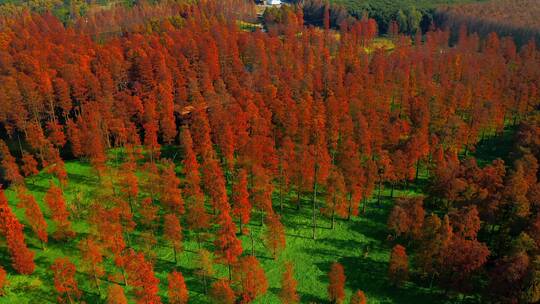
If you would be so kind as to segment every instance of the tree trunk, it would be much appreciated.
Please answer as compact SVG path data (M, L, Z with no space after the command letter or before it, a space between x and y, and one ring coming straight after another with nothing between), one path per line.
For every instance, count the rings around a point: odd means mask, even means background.
M380 208L381 204L380 205L381 198L381 192L382 184L382 180L383 179L379 178L378 189L378 193L377 204Z
M333 230L335 227L335 213L336 201L336 197L334 193L333 200L332 210L331 221L331 229Z
M429 288L431 289L432 288L435 276L435 272L431 274L433 275L431 276Z
M313 224L312 237L315 241L316 237L316 206L317 192L317 188L318 184L317 183L318 165L315 166L314 179L313 191L312 206L312 217L313 215L312 224Z
M131 246L131 240L130 233L128 232L126 232L126 236L127 236L126 238L128 247Z
M20 150L21 156L22 158L23 150L19 134L18 130L17 132L17 136L18 144Z
M206 275L203 275L203 279L204 293L207 294L207 280Z
M367 202L368 202L366 198L364 198L363 201L362 206L363 204L362 209L362 213L365 214L366 212Z
M251 249L251 255L254 256L254 240L253 231L251 228L250 233Z
M350 221L352 217L352 194L349 194L348 203L348 211L347 220Z
M301 204L300 197L300 189L297 189L297 195L296 206L298 212L300 209Z
M282 215L283 211L283 169L281 164L280 167L280 175L279 192L280 208L280 212ZM281 158L280 161L281 163Z
M196 239L199 251L201 248L200 233L201 232L196 232Z
M124 284L127 288L128 285L127 276L126 277L125 269L123 268L121 268L122 276L123 276Z
M241 234L243 234L242 223L242 218L240 215L239 222L239 230Z
M98 293L101 297L101 290L98 279L96 275L95 267L94 266L93 276L96 287L98 291Z
M418 159L416 163L416 168L415 179L415 183L418 179L419 173L420 160Z
M335 210L332 210L331 223L331 229L333 230L335 227Z

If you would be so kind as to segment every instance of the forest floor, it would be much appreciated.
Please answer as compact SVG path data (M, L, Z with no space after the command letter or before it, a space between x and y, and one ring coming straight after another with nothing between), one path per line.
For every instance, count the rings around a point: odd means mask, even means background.
M317 240L312 239L312 216L310 196L301 197L301 210L296 209L296 193L286 198L282 221L286 228L287 247L276 261L260 240L265 227L260 227L260 215L254 211L249 228L254 236L254 252L266 271L269 282L269 292L254 303L279 303L280 282L284 261L293 261L295 268L295 276L298 281L298 291L301 297L301 303L327 303L327 274L333 262L338 261L344 266L347 279L347 300L353 291L360 289L366 293L370 303L446 303L441 291L412 283L408 283L400 289L390 286L386 276L390 250L393 244L387 240L388 232L385 224L394 200L389 197L390 192L387 188L382 193L380 206L373 197L370 201L366 213L350 220L337 220L335 229L331 230L331 220L320 214L317 219ZM106 296L99 296L91 278L81 270L77 243L88 234L89 227L86 221L73 218L73 223L77 234L76 239L66 242L57 242L51 239L44 250L29 229L26 232L28 246L36 253L36 271L32 276L11 275L8 279L10 283L5 297L0 297L0 303L55 303L56 299L50 267L56 257L67 256L78 266L77 278L86 303L102 303ZM158 245L153 249L157 256L155 263L155 272L160 281L160 295L166 300L167 274L176 268L184 274L190 294L190 303L211 303L205 295L202 282L194 273L194 263L198 246L193 235L185 235L184 249L175 265L171 248L165 247L165 242L157 231ZM78 200L82 206L87 206L98 189L99 181L89 163L78 161L66 161L66 167L69 177L69 184L64 190L67 203L71 205ZM39 202L47 218L49 214L43 203L43 197L49 186L50 175L43 172L27 181L27 187ZM417 183L408 186L408 190L396 189L393 196L407 196L420 194L427 177L421 175ZM106 290L110 282L118 279L110 276L119 273L110 259L106 259L106 275L101 282L102 290ZM16 208L16 198L13 189L9 188L6 192L10 204L24 224L22 210ZM6 266L10 264L5 246L0 245L0 263ZM244 254L251 254L251 240L249 236L240 236L243 242ZM146 242L138 237L141 231L135 231L131 238L136 249ZM227 276L227 268L217 265L215 278ZM207 250L213 251L213 242L208 241L203 245ZM274 198L274 209L279 212L277 192ZM49 221L49 232L53 224ZM14 273L8 266L8 273Z

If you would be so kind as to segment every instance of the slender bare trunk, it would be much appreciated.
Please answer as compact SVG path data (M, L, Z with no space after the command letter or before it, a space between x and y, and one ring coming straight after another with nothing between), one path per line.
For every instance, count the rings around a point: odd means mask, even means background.
M314 179L313 191L312 206L312 217L313 215L312 223L313 227L312 234L312 238L316 240L316 209L317 189L318 185L317 183L318 165L315 166Z

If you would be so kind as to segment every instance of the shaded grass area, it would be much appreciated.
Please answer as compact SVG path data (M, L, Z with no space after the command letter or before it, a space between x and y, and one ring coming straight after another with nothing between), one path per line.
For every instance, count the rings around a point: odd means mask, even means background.
M480 141L476 148L476 151L470 155L476 158L478 164L481 166L487 165L497 158L504 160L507 166L512 165L508 162L513 158L512 149L514 145L515 135L517 130L517 126L508 125L504 130L502 134L500 134L488 137Z
M301 198L301 210L296 210L296 193L286 197L282 220L286 228L287 248L276 261L260 240L265 228L260 226L260 214L254 211L249 228L255 237L254 252L266 271L270 287L267 294L258 299L255 303L279 303L280 282L283 262L287 260L294 263L301 303L327 303L327 276L331 263L338 261L344 265L347 278L347 298L358 288L366 293L370 303L445 303L444 298L440 292L409 283L399 290L390 286L386 277L390 249L393 244L386 241L387 234L386 221L393 203L389 196L390 190L384 190L380 206L371 199L366 213L350 220L338 220L335 230L330 229L331 221L319 214L317 221L317 240L312 240L311 203L308 196ZM45 251L41 250L38 240L26 229L27 243L36 254L36 272L30 276L14 275L5 247L0 245L0 262L8 268L10 284L5 297L0 297L0 303L55 303L56 299L50 266L57 257L67 256L78 266L77 278L86 303L102 303L106 295L99 295L90 276L82 269L77 243L88 234L89 226L84 220L73 218L73 224L78 236L74 240L66 242L50 241ZM204 293L204 287L201 279L195 276L195 262L198 245L193 234L186 232L183 252L178 255L178 264L174 263L172 250L158 233L158 245L152 249L156 253L155 272L160 281L160 294L166 303L167 274L176 269L184 274L190 294L190 303L211 303ZM66 201L71 207L76 199L84 206L89 204L98 186L98 179L91 167L85 162L73 161L66 164L70 182L65 191ZM48 188L50 176L44 172L27 181L27 186L38 201L48 219L50 214L43 202L43 197ZM106 291L111 282L121 282L119 271L110 259L105 260L106 275L101 280L102 290ZM395 189L394 196L416 195L426 181L424 176L417 184L409 185L408 190ZM8 189L6 193L13 209L22 221L24 212L16 208L16 198L13 189ZM145 243L137 229L131 236L135 249L140 249ZM244 246L244 254L251 253L251 239L247 236L240 236ZM227 269L219 265L214 279L227 276ZM163 153L171 158L176 154L175 149L168 148ZM214 249L211 239L203 244L210 252ZM53 224L49 221L49 233L54 230ZM127 288L128 297L133 300L132 292ZM276 196L275 207L279 211ZM321 208L324 201L318 201Z

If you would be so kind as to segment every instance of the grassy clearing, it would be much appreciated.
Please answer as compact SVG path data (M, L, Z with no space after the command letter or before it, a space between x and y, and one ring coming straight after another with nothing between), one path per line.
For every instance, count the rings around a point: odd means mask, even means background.
M380 207L372 199L365 215L348 221L338 221L335 229L331 231L331 220L318 216L317 240L311 240L311 205L308 197L302 197L302 209L298 212L294 204L295 194L287 198L283 218L283 222L287 228L287 247L278 260L274 260L260 239L264 228L260 226L260 216L255 211L249 228L255 235L255 253L266 271L270 287L268 293L255 303L280 303L278 298L283 261L288 260L294 263L301 303L327 303L327 273L332 262L337 261L344 265L347 278L347 297L357 288L365 291L370 303L442 303L443 299L438 293L411 283L406 284L402 289L396 289L388 284L386 277L390 248L392 244L386 241L386 220L392 204L388 191L383 191L384 197ZM5 246L0 247L0 262L8 268L10 284L5 297L0 297L0 303L55 303L56 297L49 267L56 257L67 256L79 267L77 277L84 301L88 303L101 303L106 296L99 296L90 277L81 270L77 242L88 234L88 224L82 220L73 219L74 227L78 234L75 241L64 242L50 241L45 251L41 250L39 243L30 231L26 231L27 241L32 250L36 252L36 272L30 276L13 275ZM194 275L194 261L196 257L197 245L193 236L186 233L185 237L184 252L180 254L178 264L174 264L172 249L168 248L165 241L158 234L158 245L153 249L157 256L155 263L155 272L161 282L160 295L166 301L166 275L175 268L184 274L190 294L190 303L210 303L209 299L204 295L202 281ZM88 163L76 161L66 162L70 182L65 191L66 200L71 206L76 199L83 205L89 204L98 187L98 180ZM47 217L48 210L43 204L43 197L48 188L50 176L45 173L41 173L27 182L28 188L40 203ZM102 290L106 290L111 281L119 280L111 275L119 273L110 259L106 259L106 275L101 282ZM22 210L16 209L16 199L13 189L8 189L7 194L10 204L22 220ZM249 254L251 250L251 242L249 236L241 236L244 247L244 254ZM145 242L140 237L140 231L136 231L131 237L137 249ZM225 267L216 266L216 277L225 277L227 272ZM401 196L418 194L414 191L397 190L394 195ZM206 241L205 248L213 250L212 241ZM365 257L364 250L369 245L369 254ZM128 296L133 300L128 288Z
M263 28L262 24L243 21L241 20L236 20L237 24L242 31L252 32L258 30L256 29L261 29Z
M370 44L370 45L364 48L367 54L368 53L369 54L373 52L378 49L383 49L387 51L391 51L395 49L395 45L391 39L383 37L376 37Z

